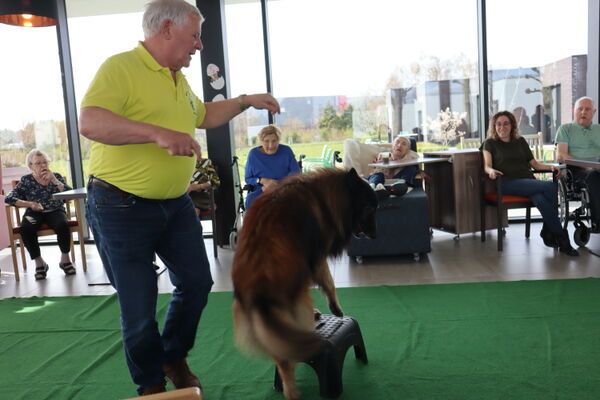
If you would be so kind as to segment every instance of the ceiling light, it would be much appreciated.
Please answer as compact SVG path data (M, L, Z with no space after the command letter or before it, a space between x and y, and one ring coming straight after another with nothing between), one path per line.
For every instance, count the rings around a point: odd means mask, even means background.
M2 0L0 3L0 23L3 23L17 26L32 27L42 27L56 25L58 24L57 8L55 0Z

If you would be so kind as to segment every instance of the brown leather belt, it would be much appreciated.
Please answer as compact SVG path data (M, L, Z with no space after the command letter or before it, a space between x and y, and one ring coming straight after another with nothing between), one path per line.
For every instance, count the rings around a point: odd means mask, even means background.
M96 177L90 176L89 185L113 192L125 196L132 196L142 201L149 202L157 202L159 203L165 200L151 199L143 198L128 192L124 191L116 186L111 184Z
M123 195L131 195L131 193L121 190L120 188L98 178L92 176L91 178L90 176L89 184L95 187L114 192Z

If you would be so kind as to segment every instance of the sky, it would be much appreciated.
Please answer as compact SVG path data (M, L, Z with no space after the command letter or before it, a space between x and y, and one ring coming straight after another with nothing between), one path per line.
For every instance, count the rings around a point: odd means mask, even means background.
M381 94L390 75L394 69L433 55L442 58L450 58L462 53L473 62L477 61L476 0L431 0L427 1L353 0L277 0L269 3L273 89L276 97L331 95L360 96L370 94ZM587 53L587 0L487 0L489 67L494 69L539 66L573 55ZM55 28L22 28L0 24L0 129L18 130L31 120L64 119L64 110L60 69ZM141 12L118 15L70 18L69 25L77 101L79 102L100 64L110 55L132 49L142 37ZM232 95L265 91L265 84L259 2L226 5L227 42L229 47L229 83ZM197 54L190 68L184 71L196 93L202 94L200 60Z

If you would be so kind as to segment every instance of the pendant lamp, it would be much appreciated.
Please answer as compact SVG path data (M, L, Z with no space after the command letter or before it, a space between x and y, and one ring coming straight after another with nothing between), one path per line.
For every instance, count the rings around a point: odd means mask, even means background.
M0 23L26 27L42 27L56 25L58 24L58 20L56 4L56 0L2 0L0 3Z

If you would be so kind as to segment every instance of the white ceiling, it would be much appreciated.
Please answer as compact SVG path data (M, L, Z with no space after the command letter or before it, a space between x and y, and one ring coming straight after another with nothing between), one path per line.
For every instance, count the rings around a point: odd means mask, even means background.
M67 16L70 17L78 17L100 15L140 12L144 11L144 5L150 1L148 0L104 0L100 1L94 0L66 0ZM225 4L230 4L250 2L258 2L261 0L225 0ZM195 0L185 0L194 5L196 4ZM215 1L213 0L204 0L207 1Z
M144 10L144 6L149 0L105 0L101 1L87 0L66 0L67 16L70 17L78 17L111 14L129 13L136 12L141 12Z

